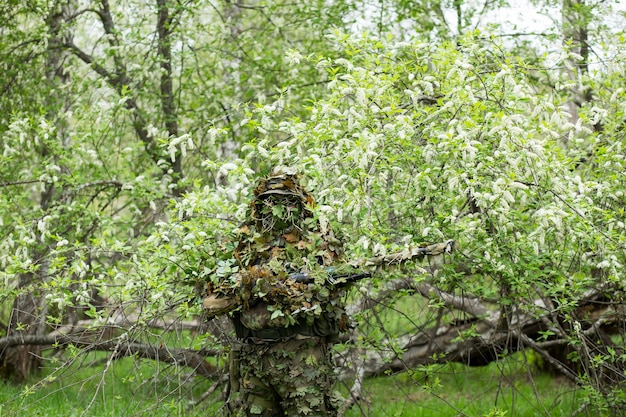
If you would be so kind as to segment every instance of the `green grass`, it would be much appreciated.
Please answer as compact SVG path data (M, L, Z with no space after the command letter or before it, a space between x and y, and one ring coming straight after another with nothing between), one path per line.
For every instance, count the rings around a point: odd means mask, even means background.
M538 416L570 416L582 401L573 387L561 379L544 374L528 373L522 354L485 367L471 368L457 364L435 365L425 371L407 372L391 376L374 378L367 381L363 390L363 401L348 412L347 416L441 417L452 416L505 416L509 417ZM29 387L0 386L0 417L26 416L53 417L171 416L190 417L222 416L217 394L196 406L191 406L190 400L198 399L213 383L201 378L189 377L188 370L170 367L156 368L159 364L149 361L136 361L130 358L121 359L107 367L106 363L96 362L103 357L92 355L92 361L73 365L58 379L45 383L34 381ZM345 396L348 388L340 387Z
M24 416L57 417L72 417L76 416L95 417L134 416L158 417L165 416L201 416L200 410L194 410L190 403L191 399L199 397L210 385L210 381L191 377L188 370L184 368L164 367L158 368L159 364L151 361L136 361L129 357L108 365L100 361L101 354L90 364L83 363L71 366L58 378L52 380L51 375L38 381L33 380L31 385L21 387L6 385L0 387L0 417Z
M580 404L579 393L575 391L573 386L562 379L547 375L534 375L525 373L515 364L516 374L502 368L517 360L513 358L500 363L478 368L471 368L457 364L438 365L427 373L404 373L390 377L382 377L369 380L366 386L366 400L362 410L354 408L346 415L351 416L369 415L373 416L416 417L489 416L525 417L546 416L552 417L569 416Z

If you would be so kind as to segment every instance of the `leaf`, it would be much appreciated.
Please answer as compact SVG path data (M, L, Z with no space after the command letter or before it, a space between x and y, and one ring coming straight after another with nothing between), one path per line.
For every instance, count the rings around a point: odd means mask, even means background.
M284 214L284 208L281 204L277 204L272 206L272 215L279 218L283 218Z
M308 248L309 244L309 242L302 240L295 244L295 247L300 250L304 250Z
M280 309L277 309L273 310L271 315L269 319L273 320L280 317L284 317L286 315ZM269 308L268 309L269 311Z
M285 238L286 242L291 243L297 242L299 238L299 235L296 229L294 228L293 230L288 233L284 234L283 237Z

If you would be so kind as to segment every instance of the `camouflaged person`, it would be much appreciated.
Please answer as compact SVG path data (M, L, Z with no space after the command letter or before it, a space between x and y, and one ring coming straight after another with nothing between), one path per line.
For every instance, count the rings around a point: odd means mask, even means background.
M329 416L336 415L338 398L334 392L335 379L334 368L330 347L340 332L347 330L348 322L343 303L344 285L333 278L351 270L341 259L341 244L330 231L323 228L313 214L314 200L300 185L296 176L284 174L273 176L260 180L249 208L248 219L238 230L238 243L233 255L238 265L237 272L224 279L211 281L208 286L209 294L204 300L204 306L209 314L229 313L235 327L236 339L232 344L230 357L231 395L228 402L229 408L236 416L282 416L286 415Z

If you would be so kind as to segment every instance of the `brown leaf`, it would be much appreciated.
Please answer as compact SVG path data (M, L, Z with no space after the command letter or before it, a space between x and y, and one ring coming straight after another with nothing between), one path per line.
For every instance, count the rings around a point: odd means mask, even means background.
M284 240L289 243L293 243L298 241L299 235L296 229L294 228L293 230L288 233L287 233L282 236L286 239Z

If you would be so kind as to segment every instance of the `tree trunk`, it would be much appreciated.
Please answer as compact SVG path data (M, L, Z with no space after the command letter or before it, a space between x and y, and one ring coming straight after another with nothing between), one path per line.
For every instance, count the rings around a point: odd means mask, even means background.
M35 274L23 274L20 278L20 288L26 289L24 293L16 297L13 304L7 336L42 335L45 331L45 324L42 318L46 316L46 305L44 299L41 295L30 288L34 281L40 278ZM0 369L4 378L9 379L16 383L22 383L32 374L36 372L42 365L41 346L22 345L7 348L2 356L2 365Z
M50 248L44 233L33 233L39 237L31 248L30 255L36 268L35 272L21 273L18 279L18 286L20 290L13 303L7 333L8 337L39 336L45 335L47 327L45 321L48 314L45 296L40 289L40 284L48 279L49 272L48 255ZM49 36L45 71L48 91L46 102L47 119L55 124L57 139L63 148L68 144L66 113L69 107L66 94L58 88L69 81L69 77L65 70L65 54L62 47L71 35L64 27L66 17L72 13L70 1L57 3L50 11L46 22ZM22 383L31 375L41 368L43 360L41 346L33 345L22 345L7 348L0 357L2 376L16 383ZM53 207L56 200L65 198L63 190L58 190L54 183L48 183L41 194L39 205L43 214ZM41 151L43 157L54 157L44 144ZM33 221L33 230L38 231L37 221Z
M572 53L566 62L566 76L573 85L570 89L571 96L568 104L572 123L575 125L579 118L578 113L581 106L592 99L590 90L583 83L582 77L588 73L589 57L588 30L590 7L585 4L585 0L563 0L562 7L562 30L564 49Z
M157 47L161 70L160 81L160 94L163 117L166 129L170 138L174 138L179 136L177 106L175 102L173 82L172 63L172 42L171 35L174 28L174 23L170 14L169 4L169 0L157 0L157 6L158 12L157 25L158 45ZM182 154L177 153L175 161L172 162L172 169L174 178L174 182L176 186L173 190L173 195L179 198L182 192L180 185L183 178L182 163Z

